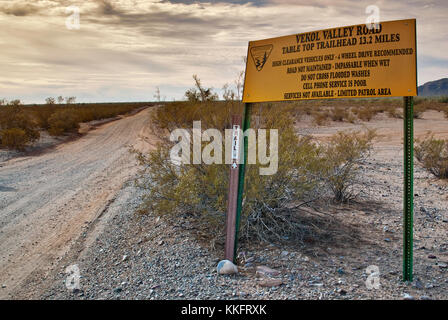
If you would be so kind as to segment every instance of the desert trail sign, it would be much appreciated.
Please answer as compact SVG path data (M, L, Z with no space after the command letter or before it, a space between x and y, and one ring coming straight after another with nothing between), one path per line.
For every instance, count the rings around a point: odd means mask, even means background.
M312 99L357 98L395 97L404 96L404 193L403 238L403 280L412 282L413 274L413 118L413 96L417 96L416 37L416 19L383 22L370 26L363 24L303 33L287 36L249 42L243 95L244 115L242 126L244 133L250 126L250 113L252 102L284 101ZM241 165L231 166L230 177L227 220L226 259L235 260L237 247L239 223L242 209L245 169L248 146L248 137L243 135L244 147L240 152ZM239 127L242 118L234 118L233 125Z
M249 42L243 102L258 102L309 99L409 96L417 96L416 55L416 19L381 22L378 27L369 28L364 24L310 32L281 37Z

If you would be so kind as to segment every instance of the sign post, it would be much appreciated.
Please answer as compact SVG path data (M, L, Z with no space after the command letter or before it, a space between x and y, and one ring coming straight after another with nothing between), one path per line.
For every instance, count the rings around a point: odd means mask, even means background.
M375 26L359 25L347 26L249 42L243 94L244 112L243 133L250 127L250 114L251 104L259 102L303 100L315 99L404 97L404 207L403 280L412 282L413 246L413 96L417 96L416 33L416 19L407 19L383 22ZM236 210L233 257L236 256L238 233L242 209L245 171L247 152L247 137L244 137L244 150L238 175L237 206Z
M404 197L403 240L403 281L413 281L413 97L407 95L404 99L404 152Z
M240 222L241 218L243 197L244 188L245 170L247 160L248 146L248 137L244 134L246 130L250 128L251 103L245 103L244 106L243 136L243 145L242 156L239 174L237 207L236 222L235 238L234 255L237 256L237 248L239 232Z
M229 186L228 203L226 230L225 259L234 262L236 242L236 232L235 228L237 224L237 204L239 184L239 174L240 170L239 159L241 153L240 150L240 140L241 116L237 115L232 115L232 149L231 158Z

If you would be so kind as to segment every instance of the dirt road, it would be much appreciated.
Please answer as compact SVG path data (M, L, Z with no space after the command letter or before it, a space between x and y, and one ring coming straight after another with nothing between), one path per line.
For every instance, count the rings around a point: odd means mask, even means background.
M149 109L145 109L137 114L104 125L91 131L80 139L59 146L55 150L38 156L15 158L0 164L0 298L14 298L14 292L19 290L29 277L38 275L43 278L70 248L73 243L88 229L92 227L104 213L126 181L133 177L137 171L136 163L133 155L129 153L129 146L138 144L140 148L145 144L143 137L148 129ZM89 239L84 243L89 244Z

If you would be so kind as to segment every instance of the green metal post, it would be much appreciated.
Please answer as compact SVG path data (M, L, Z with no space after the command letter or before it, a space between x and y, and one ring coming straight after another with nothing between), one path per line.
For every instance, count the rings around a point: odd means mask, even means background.
M408 96L404 98L404 178L404 209L403 232L403 281L413 281L413 97Z
M237 253L238 239L242 207L243 196L244 188L245 170L245 166L247 161L248 145L248 137L244 136L243 144L244 144L242 157L241 162L239 169L239 175L238 190L237 203L236 224L235 237L234 258L234 262L236 262ZM242 129L243 135L250 126L251 103L245 103L244 106L243 125Z

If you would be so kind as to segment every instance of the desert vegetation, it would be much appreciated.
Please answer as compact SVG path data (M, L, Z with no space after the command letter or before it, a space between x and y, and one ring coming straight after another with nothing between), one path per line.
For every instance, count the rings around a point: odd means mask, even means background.
M368 156L375 136L374 131L352 132L340 132L326 141L318 141L309 136L298 136L294 126L295 117L314 113L304 105L298 108L296 104L263 103L252 106L252 128L278 129L279 166L276 174L264 176L259 174L260 162L246 166L246 180L240 238L244 240L253 239L270 242L294 240L301 242L319 235L318 227L303 222L305 212L311 212L314 205L347 202L356 197L355 184L361 183L359 167ZM178 128L192 129L193 121L201 120L202 131L214 127L224 135L224 130L231 127L231 114L242 114L243 104L236 100L216 101L215 95L210 88L206 89L195 79L196 88L188 90L186 94L189 101L169 103L155 109L152 116L153 131L159 140L157 147L150 153L135 152L143 168L139 184L147 190L144 203L140 211L144 213L148 212L177 219L181 216L192 220L199 235L206 237L222 238L224 226L228 188L229 168L223 164L181 164L170 161L170 150L176 142L169 140L170 132ZM337 110L333 116L340 121L348 116L346 111ZM230 92L227 97L235 97ZM202 149L208 144L203 143Z
M440 139L436 139L432 134L428 134L425 138L421 140L417 139L415 149L414 147L415 156L421 165L429 172L435 176L439 178L448 179L448 140Z
M76 97L68 97L64 98L61 96L57 98L50 97L46 99L46 104L42 105L25 105L19 100L14 100L9 102L4 99L0 100L0 146L4 148L22 150L29 144L39 139L41 130L47 131L51 135L57 136L77 132L80 123L116 117L118 115L125 114L143 106L148 105L148 103L111 103L75 104Z

